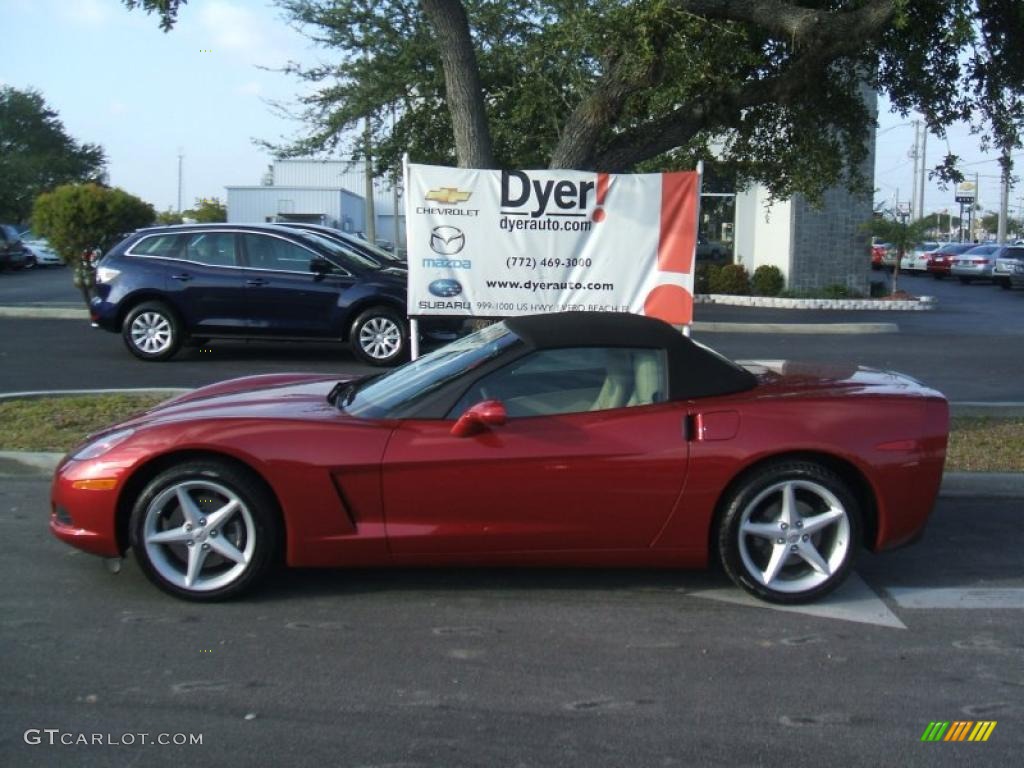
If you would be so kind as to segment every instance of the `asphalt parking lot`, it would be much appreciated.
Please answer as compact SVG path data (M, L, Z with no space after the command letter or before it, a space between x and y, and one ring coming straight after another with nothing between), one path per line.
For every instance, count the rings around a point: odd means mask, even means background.
M48 481L42 476L4 474L0 462L0 527L7 554L0 562L0 687L0 766L225 764L382 766L1013 765L1024 746L1024 573L1021 569L1021 499L943 496L923 541L898 552L862 556L854 579L823 604L796 611L775 609L749 600L717 572L502 570L295 571L278 574L267 590L241 602L204 606L175 601L150 586L130 559L115 577L98 560L60 544L47 533ZM732 357L804 359L895 368L919 377L957 401L1024 402L1024 292L908 277L906 289L938 296L939 310L913 313L826 313L697 306L699 322L897 322L901 332L869 335L701 333L696 337ZM0 392L111 387L193 387L233 376L288 370L361 371L343 345L218 343L185 352L166 364L148 364L132 359L117 336L97 331L81 320L0 318ZM0 306L80 307L66 270L0 274ZM996 721L986 743L922 743L921 736L931 721ZM152 738L202 735L202 744L142 744ZM108 743L62 745L97 733Z
M1024 291L1004 291L987 284L962 285L952 280L936 281L928 277L903 277L903 285L915 294L937 296L938 310L917 312L844 312L758 309L699 304L694 311L698 322L738 322L753 326L768 323L897 323L899 333L853 335L695 332L695 338L736 359L791 359L865 365L903 371L944 392L953 401L1024 402ZM265 372L303 371L326 372L367 372L371 369L356 362L344 344L336 343L264 343L215 340L202 348L185 349L167 363L145 363L132 358L117 335L90 328L87 321L0 317L0 393L38 390L134 387L194 387L233 377ZM0 274L0 307L84 308L65 268Z
M46 480L6 478L0 487L0 524L7 552L2 561L0 764L15 766L220 764L384 766L1013 765L1024 746L1024 645L1019 634L1024 601L1018 504L971 498L942 499L925 539L912 549L861 558L857 576L823 607L787 612L752 603L718 574L667 571L429 570L289 572L279 575L269 589L243 602L207 606L183 603L154 590L130 561L113 577L97 560L63 546L45 532ZM996 721L987 743L921 743L924 729L933 721ZM121 745L25 744L25 732L46 729L65 734L111 734ZM202 734L202 745L142 744L140 734Z

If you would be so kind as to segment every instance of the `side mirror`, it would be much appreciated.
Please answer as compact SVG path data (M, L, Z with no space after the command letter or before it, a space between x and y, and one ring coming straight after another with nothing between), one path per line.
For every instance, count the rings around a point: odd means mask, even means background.
M314 258L310 261L309 268L310 272L321 276L328 274L331 270L331 264L324 259L320 258Z
M456 437L467 437L485 431L490 428L504 425L508 419L505 407L499 400L489 400L475 404L464 412L452 427L451 434Z

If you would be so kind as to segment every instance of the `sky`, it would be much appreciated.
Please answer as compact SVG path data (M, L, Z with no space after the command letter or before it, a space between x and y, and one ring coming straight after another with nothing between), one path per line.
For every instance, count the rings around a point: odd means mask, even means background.
M0 56L0 85L37 89L59 114L69 134L80 141L101 144L107 153L110 183L140 197L162 210L178 207L178 154L182 155L182 198L186 209L198 198L226 198L225 186L258 184L272 157L252 142L254 138L275 142L300 135L301 125L274 112L271 102L291 104L303 86L293 77L272 70L292 59L308 65L330 57L282 19L281 11L265 0L193 0L181 9L176 27L169 33L160 32L156 17L128 9L118 0L0 0L0 24L4 41ZM907 156L914 143L913 115L905 117L890 112L884 99L880 104L875 181L877 203L910 200L914 162ZM964 172L979 173L979 201L986 211L999 208L999 167L994 153L984 154L965 126L955 126L944 141L929 135L926 160L934 166L948 147L962 158ZM929 181L926 187L925 211L958 210L952 191ZM1011 194L1011 215L1019 215L1024 187L1022 182Z

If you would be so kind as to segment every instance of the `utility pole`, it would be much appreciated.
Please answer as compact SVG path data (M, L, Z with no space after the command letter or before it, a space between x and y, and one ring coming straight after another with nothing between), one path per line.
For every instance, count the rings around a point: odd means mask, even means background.
M919 121L913 120L914 134L914 145L910 154L914 163L911 190L911 199L910 206L911 220L916 214L917 206L918 172L919 142L918 129Z
M178 174L177 183L177 211L180 215L183 209L183 177L182 173L183 165L183 148L179 146L177 158L178 159L177 170Z
M920 169L919 192L917 196L917 211L916 216L919 220L924 217L924 206L926 171L927 124L922 121L921 126L920 157Z
M1006 241L1008 209L1009 203L1009 171L1010 159L1008 151L1004 150L1002 162L1001 196L997 231L997 244L1004 245Z

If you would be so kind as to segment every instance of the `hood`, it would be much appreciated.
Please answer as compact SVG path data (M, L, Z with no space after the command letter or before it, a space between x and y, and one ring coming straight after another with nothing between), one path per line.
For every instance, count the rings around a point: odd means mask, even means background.
M273 374L234 379L200 388L160 404L119 426L145 426L168 420L235 418L263 418L314 420L328 417L337 420L339 411L326 401L326 396L338 381L348 381L360 377L317 374Z
M937 397L942 398L941 394L908 375L897 372L849 364L813 364L779 360L739 361L739 363L758 378L758 397L768 397L819 396L825 394L830 396L845 395L907 395Z

